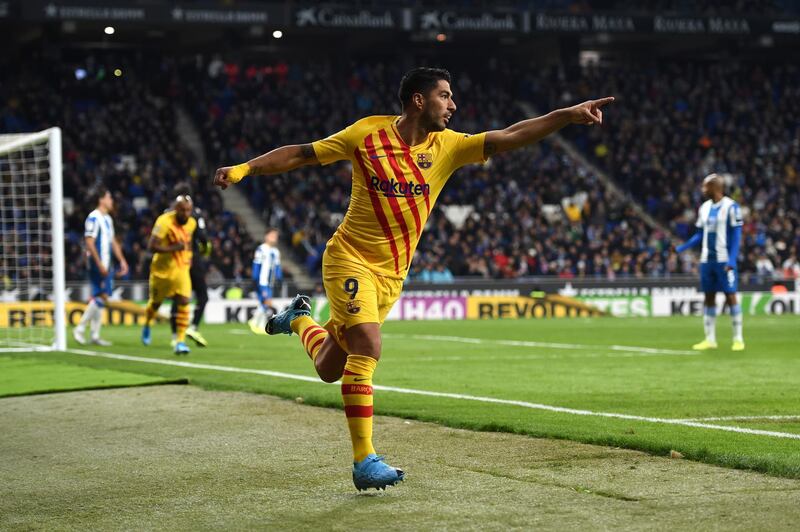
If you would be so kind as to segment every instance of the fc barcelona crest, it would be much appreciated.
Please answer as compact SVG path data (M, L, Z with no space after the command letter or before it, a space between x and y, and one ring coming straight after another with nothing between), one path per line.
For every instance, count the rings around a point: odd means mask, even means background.
M433 163L432 157L430 153L421 153L417 155L417 165L423 169L427 169L431 167Z
M356 300L350 300L352 301L347 301L346 305L346 309L348 313L352 314L356 314L360 312L361 308L359 302Z

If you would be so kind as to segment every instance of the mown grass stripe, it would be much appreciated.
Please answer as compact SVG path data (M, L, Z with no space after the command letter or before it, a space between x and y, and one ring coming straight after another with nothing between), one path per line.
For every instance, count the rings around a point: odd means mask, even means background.
M530 402L460 394L413 389L379 385L374 385L372 389L390 392L506 405L574 415L601 417L698 428L761 436L766 436L800 440L800 434L761 430L732 426L716 425L697 421L640 416L628 414L595 411L569 408ZM75 349L68 349L67 352L82 355L130 361L216 371L252 374L324 384L319 378L276 371L233 367L145 357Z

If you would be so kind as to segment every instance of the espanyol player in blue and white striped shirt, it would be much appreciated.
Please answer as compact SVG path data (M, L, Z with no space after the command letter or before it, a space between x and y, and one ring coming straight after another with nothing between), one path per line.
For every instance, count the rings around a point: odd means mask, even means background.
M716 321L716 295L719 290L723 292L732 317L733 329L732 351L743 351L745 346L742 334L742 312L736 296L738 283L737 262L743 222L740 207L736 202L723 194L723 179L716 174L711 174L704 179L702 186L702 194L707 200L700 207L696 224L699 231L684 244L675 248L678 253L682 252L702 242L702 249L700 265L701 289L705 294L704 311L705 340L693 346L695 350L717 349L715 329Z
M282 279L282 272L280 262L280 252L277 246L279 234L277 228L268 228L265 234L264 241L256 250L252 267L252 276L258 286L258 292L259 308L255 315L248 323L252 331L257 334L266 334L265 327L268 319L278 311L272 305L272 298L275 281Z
M97 185L90 196L96 200L96 208L86 218L84 235L86 247L87 267L92 292L92 296L79 323L73 331L74 339L81 344L86 344L85 333L86 324L89 323L91 328L91 344L107 346L112 344L100 338L102 312L113 289L112 254L116 257L120 265L119 276L125 276L128 271L128 265L120 247L115 238L113 221L109 213L113 208L113 197L105 186Z

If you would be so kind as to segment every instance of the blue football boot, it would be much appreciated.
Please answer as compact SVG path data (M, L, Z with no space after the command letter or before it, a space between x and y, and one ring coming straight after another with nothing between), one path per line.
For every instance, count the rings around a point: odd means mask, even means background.
M353 481L355 486L359 491L373 488L381 490L385 490L387 486L395 485L404 479L404 472L400 469L392 467L383 462L384 457L374 454L369 454L366 458L359 462L353 464Z
M300 316L308 316L311 312L310 297L298 294L283 311L269 318L265 328L266 333L270 335L281 334L292 334L291 323L294 319Z
M151 344L151 330L149 325L145 325L142 329L141 338L142 343L146 346L152 345Z
M190 349L186 343L182 341L176 343L174 349L174 353L177 355L186 355L190 353Z

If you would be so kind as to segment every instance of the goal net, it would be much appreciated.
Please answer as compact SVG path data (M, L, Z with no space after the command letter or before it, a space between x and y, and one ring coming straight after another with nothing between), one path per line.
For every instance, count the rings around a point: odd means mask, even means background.
M60 128L52 128L38 133L0 135L0 351L65 350L66 344L65 285L61 134Z

